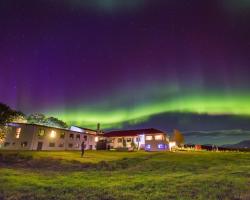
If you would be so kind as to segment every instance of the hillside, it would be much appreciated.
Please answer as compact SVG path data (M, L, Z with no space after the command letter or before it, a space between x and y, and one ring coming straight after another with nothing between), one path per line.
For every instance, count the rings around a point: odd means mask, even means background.
M229 144L223 145L221 146L229 148L242 149L246 149L250 148L250 140L245 140L235 144Z

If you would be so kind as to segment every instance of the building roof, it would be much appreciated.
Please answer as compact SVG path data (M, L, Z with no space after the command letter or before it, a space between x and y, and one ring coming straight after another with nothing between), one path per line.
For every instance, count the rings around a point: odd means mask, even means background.
M69 128L71 131L72 127L77 127L75 128L81 129L87 131L97 132L97 130L86 128L78 126L73 125Z
M8 126L22 125L31 126L35 126L47 128L52 128L56 130L69 131L69 132L82 133L82 132L71 130L67 128L62 128L50 126L38 124L32 123L24 123L14 122L10 122L12 123L7 123Z
M151 128L147 129L143 129L131 130L126 130L112 131L104 134L103 136L106 137L120 137L133 136L137 136L143 134L158 134L160 133L165 134L164 132L157 129Z

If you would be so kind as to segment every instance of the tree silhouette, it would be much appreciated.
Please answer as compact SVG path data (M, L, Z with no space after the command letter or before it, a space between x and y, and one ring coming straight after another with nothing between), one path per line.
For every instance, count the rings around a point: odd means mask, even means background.
M172 140L175 141L177 146L181 146L184 145L184 136L183 135L179 130L175 129L174 128L174 132Z
M22 112L14 110L13 110L8 106L6 104L0 103L0 143L4 141L5 136L7 129L6 124L12 122L26 122L26 120L25 116Z
M49 126L61 128L66 128L69 126L66 123L54 117L46 117L44 114L40 113L36 113L29 115L28 120L29 123L44 125Z

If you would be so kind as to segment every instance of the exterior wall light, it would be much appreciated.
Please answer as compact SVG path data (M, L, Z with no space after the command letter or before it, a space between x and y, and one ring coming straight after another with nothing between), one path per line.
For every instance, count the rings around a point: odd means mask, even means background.
M170 150L174 147L176 146L176 142L169 142L169 148Z
M56 137L56 133L53 129L50 134L51 139L52 138L55 138Z
M158 144L158 149L165 149L165 145L163 144Z
M146 144L145 146L145 150L150 150L151 149L151 145L150 144Z

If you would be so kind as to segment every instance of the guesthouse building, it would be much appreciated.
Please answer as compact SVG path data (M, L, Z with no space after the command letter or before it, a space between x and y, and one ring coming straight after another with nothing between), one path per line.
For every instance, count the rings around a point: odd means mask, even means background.
M107 139L107 144L109 149L118 149L127 148L128 150L139 149L137 150L144 149L146 150L144 151L164 151L169 150L169 138L167 134L162 131L152 128L147 129L128 130L112 131L104 134L103 136Z
M97 131L89 129L86 129L78 127L72 127L69 129L65 129L35 124L21 123L7 123L7 132L5 140L2 148L8 150L51 150L49 151L56 150L78 150L81 148L81 144L84 140L85 145L85 149L95 149L96 147L97 135Z

